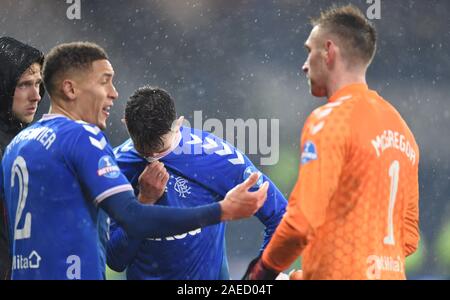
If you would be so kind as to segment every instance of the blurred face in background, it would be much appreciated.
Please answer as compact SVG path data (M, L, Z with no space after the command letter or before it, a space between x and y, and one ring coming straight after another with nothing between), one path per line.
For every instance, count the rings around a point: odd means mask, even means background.
M305 43L305 47L308 53L308 56L302 68L302 69L306 76L310 87L310 91L313 96L319 97L323 97L327 96L327 85L328 71L326 62L327 58L327 50L325 46L325 39L321 35L319 26L315 26L312 30L309 37Z
M22 122L27 124L32 122L38 107L38 104L41 99L39 92L42 81L41 72L41 67L38 63L34 63L25 71L19 79L16 86L13 99L12 111L15 118Z

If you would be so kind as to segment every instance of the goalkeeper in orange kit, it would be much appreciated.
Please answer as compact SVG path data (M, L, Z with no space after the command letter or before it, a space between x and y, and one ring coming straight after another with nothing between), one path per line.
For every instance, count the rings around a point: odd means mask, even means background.
M419 240L418 217L418 176L419 150L412 133L396 109L374 91L369 89L365 79L366 71L374 56L376 47L376 30L357 7L349 5L342 7L333 7L322 13L320 17L312 21L313 28L305 46L309 54L303 69L309 81L312 96L327 97L328 103L314 111L308 118L303 128L301 140L302 154L298 179L290 197L287 211L262 256L251 263L244 278L249 279L273 279L282 271L288 268L298 256L302 255L303 279L405 279L405 257L416 251Z

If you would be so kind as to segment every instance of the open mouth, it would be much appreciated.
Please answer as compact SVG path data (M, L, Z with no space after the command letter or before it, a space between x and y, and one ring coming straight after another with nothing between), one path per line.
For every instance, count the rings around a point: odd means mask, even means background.
M111 109L113 105L109 105L102 108L104 109L102 110L105 114L105 115L109 116L110 112Z

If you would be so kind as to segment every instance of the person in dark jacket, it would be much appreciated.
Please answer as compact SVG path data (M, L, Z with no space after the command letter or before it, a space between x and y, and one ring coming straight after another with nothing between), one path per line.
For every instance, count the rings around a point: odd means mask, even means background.
M33 120L39 103L43 96L45 91L42 82L41 71L44 59L44 54L37 49L10 37L0 37L0 157L2 157L6 147L14 137L16 135ZM0 279L9 279L11 268L11 258L9 252L6 214L4 208L3 200L0 196Z

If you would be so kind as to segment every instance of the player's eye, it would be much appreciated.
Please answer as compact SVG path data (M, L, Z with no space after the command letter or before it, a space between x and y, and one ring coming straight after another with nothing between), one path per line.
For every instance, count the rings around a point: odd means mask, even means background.
M23 82L22 84L21 82L18 86L18 88L24 89L30 87L34 86L33 85L33 83L29 82Z

